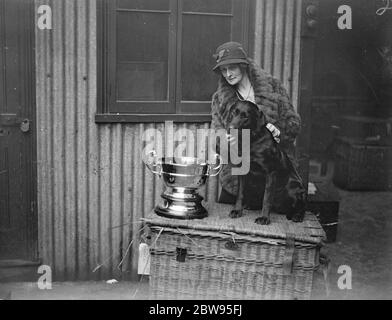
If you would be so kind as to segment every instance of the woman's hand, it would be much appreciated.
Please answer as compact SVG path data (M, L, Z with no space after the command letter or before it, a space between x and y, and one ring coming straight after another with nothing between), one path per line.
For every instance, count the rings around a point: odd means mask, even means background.
M280 141L280 131L277 127L270 123L269 122L266 126L266 127L272 134L276 142L279 143Z
M236 137L235 135L226 133L226 138L230 145L234 145L236 142Z

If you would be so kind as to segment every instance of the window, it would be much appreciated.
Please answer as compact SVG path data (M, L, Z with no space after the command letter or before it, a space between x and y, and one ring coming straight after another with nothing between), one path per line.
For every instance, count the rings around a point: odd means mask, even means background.
M242 42L246 49L248 42L249 0L101 0L99 7L98 31L99 39L99 64L98 89L99 94L98 109L101 115L97 115L97 119L110 119L109 115L117 115L117 119L126 119L139 122L142 118L163 119L166 114L168 119L190 119L192 121L205 118L210 112L211 97L216 88L218 77L211 71L214 64L212 56L216 47L221 43L232 40ZM133 117L125 117L120 115L133 115Z

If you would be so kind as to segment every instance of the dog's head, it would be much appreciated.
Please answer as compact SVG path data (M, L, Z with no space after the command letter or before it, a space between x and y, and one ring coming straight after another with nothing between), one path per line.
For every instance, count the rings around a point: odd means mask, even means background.
M238 101L231 109L229 118L228 129L249 129L255 131L259 129L266 124L266 120L264 114L258 110L258 107L254 103L247 101Z

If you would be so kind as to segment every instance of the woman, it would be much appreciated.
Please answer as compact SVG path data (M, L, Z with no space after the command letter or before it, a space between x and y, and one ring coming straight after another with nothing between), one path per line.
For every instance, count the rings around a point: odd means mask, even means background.
M239 100L247 100L253 102L265 116L268 123L266 127L270 130L280 147L287 155L291 161L295 163L294 150L294 141L300 130L300 117L293 108L288 95L280 81L274 78L256 65L254 61L248 57L241 44L236 42L227 42L218 47L214 56L217 65L212 69L220 75L217 89L212 98L212 129L226 128L230 110ZM226 165L220 176L222 188L220 202L233 203L237 194L238 180L231 176L231 169ZM260 189L262 182L250 179L246 185L245 202L247 206L257 208L261 206L261 199L256 196ZM230 144L235 143L235 137L227 133L226 138ZM287 179L282 179L280 189L284 188L283 184L287 183ZM298 181L301 185L303 181ZM299 176L295 179L300 180Z

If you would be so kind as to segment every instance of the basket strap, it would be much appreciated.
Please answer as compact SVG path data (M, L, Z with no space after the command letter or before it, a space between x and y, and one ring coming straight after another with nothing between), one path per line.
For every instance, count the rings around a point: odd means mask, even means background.
M285 275L289 275L292 274L293 264L293 260L295 241L295 235L291 233L286 233L286 237L285 252L283 262L283 271Z

